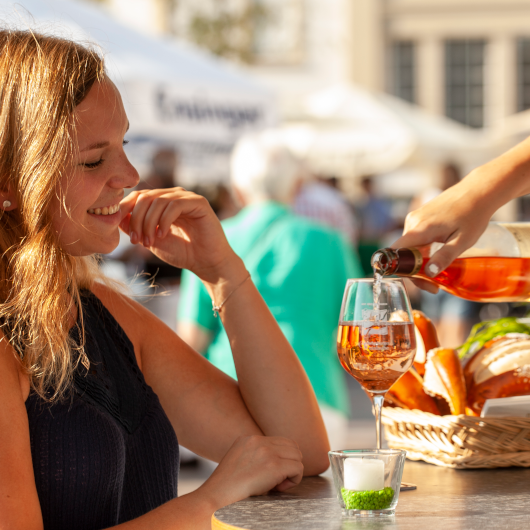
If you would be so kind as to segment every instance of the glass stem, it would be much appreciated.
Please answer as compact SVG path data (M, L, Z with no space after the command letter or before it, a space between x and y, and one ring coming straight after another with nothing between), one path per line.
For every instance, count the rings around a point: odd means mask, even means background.
M382 449L381 436L381 410L383 405L384 399L384 394L373 394L372 398L373 404L376 423L376 445L377 449Z

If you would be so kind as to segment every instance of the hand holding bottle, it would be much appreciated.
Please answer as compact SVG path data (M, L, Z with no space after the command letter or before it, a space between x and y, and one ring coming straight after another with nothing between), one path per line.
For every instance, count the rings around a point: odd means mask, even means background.
M426 280L459 297L478 302L510 302L525 301L530 298L530 223L489 223L485 231L473 245L460 255L444 270L433 276L427 273L431 257L440 245L436 243L423 246L379 249L372 257L373 269L384 276L395 274L399 276L409 276Z
M530 193L530 137L502 155L474 170L460 182L445 191L434 199L408 215L405 222L404 235L393 244L393 248L425 246L435 242L444 243L444 247L432 255L425 274L432 278L443 271L460 255L474 244L485 230L492 215L502 206L514 198ZM436 286L425 281L415 280L418 286L431 292L437 292Z
M456 258L475 243L484 231L493 212L492 207L485 204L479 207L481 200L478 193L472 193L467 182L463 180L423 206L408 215L405 222L404 235L393 244L392 248L425 246L434 243L444 243L443 247L433 254L425 270L427 276L434 277L449 266ZM431 283L421 280L415 280L419 287L434 293L439 289Z

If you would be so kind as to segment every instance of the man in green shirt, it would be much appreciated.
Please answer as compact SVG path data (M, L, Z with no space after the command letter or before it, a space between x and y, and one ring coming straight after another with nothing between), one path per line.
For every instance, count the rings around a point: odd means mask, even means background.
M300 360L312 384L328 428L332 448L338 448L345 436L349 406L344 372L337 357L335 344L339 313L346 279L362 276L362 271L354 251L337 231L320 225L292 213L287 204L292 199L300 172L295 160L270 132L240 141L234 152L232 163L232 184L237 197L244 207L238 215L222 222L230 245L243 260L255 284ZM197 277L185 271L182 279L178 318L180 335L210 360L213 364L232 377L237 377L228 339L220 320L213 315L211 298Z

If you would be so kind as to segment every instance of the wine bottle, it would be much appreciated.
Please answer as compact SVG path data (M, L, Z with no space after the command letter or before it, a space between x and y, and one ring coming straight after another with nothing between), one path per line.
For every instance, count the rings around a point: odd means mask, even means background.
M374 272L385 276L392 275L417 277L432 282L451 294L473 301L484 302L510 302L530 300L530 223L495 223L491 222L484 233L475 244L461 255L448 267L433 278L426 275L425 270L431 256L444 245L439 243L412 248L384 248L375 252L372 257Z

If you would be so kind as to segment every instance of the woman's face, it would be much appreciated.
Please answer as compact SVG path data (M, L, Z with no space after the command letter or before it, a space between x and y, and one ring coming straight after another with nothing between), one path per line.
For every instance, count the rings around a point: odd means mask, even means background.
M85 98L77 107L75 113L77 137L79 150L73 157L60 182L59 189L51 205L52 223L63 249L71 255L78 256L110 252L118 245L121 216L119 204L124 195L124 189L134 187L139 181L138 173L129 162L124 151L124 136L128 128L128 121L119 92L111 81L106 81L95 83Z

